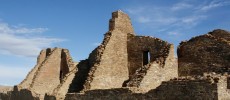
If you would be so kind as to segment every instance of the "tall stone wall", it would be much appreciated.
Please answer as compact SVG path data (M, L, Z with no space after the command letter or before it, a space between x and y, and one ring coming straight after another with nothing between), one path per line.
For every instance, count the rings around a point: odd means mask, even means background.
M78 71L77 67L76 67L78 63L74 63L70 55L68 50L66 49L62 49L61 58L60 74L59 79L60 79L60 83L56 88L51 91L53 92L46 93L45 98L43 99L48 100L54 100L50 98L56 98L58 100L64 100L65 96L69 89L70 85L72 82L76 72Z
M229 68L230 62L230 40L229 42L230 33L226 31L222 30L214 30L213 32L209 32L208 34L203 35L193 38L186 42L182 42L178 48L177 54L178 52L179 74L180 76L193 75L201 75L205 72L227 73L229 73L230 71L230 66Z
M90 64L94 66L90 69L95 71L91 71L94 77L93 78L90 82L86 83L90 86L90 89L102 89L117 88L122 87L122 83L126 80L128 79L128 71L127 64L128 66L127 49L127 34L134 31L133 30L128 15L120 11L119 11L112 13L112 18L110 21L109 31L107 34L109 35L106 44L101 44L104 45L103 49L98 49L96 50L102 51L100 57L99 61L100 61L97 65L93 64ZM94 57L89 57L89 58L92 62L95 59L91 59ZM88 77L91 78L93 77Z
M115 88L122 87L122 83L126 80L128 79L128 71L127 64L128 66L127 55L127 48L126 50L127 42L127 34L125 33L120 32L119 30L116 30L111 33L112 34L110 40L106 46L104 52L103 52L100 64L97 68L96 72L95 70L93 81L91 83L91 89L98 89L103 88L101 89ZM109 76L111 77L106 77Z
M60 79L61 63L61 55L62 49L55 48L52 52L45 62L41 64L41 65L36 72L32 82L30 86L31 90L35 92L36 93L43 94L51 92L59 83L60 85Z

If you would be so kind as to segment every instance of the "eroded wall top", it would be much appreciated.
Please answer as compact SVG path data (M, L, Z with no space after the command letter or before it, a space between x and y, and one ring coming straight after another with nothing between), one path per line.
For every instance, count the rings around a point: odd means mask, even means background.
M112 13L112 19L110 19L109 24L109 31L118 30L122 31L120 32L123 33L130 33L134 34L134 31L132 26L131 21L128 15L123 12L119 10Z
M204 72L208 72L225 73L229 73L230 71L230 66L229 68L230 62L230 40L230 33L226 31L222 30L215 30L207 34L195 37L186 42L182 42L178 48L178 55L179 71L179 75L181 76L194 75L203 75Z

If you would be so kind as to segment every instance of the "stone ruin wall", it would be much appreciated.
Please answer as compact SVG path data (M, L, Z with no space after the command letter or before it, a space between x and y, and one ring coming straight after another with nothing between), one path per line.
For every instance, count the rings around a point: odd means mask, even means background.
M160 39L147 36L137 36L130 34L129 33L128 40L128 54L129 66L128 64L129 71L129 75L130 77L125 84L125 86L132 87L138 87L144 90L145 91L155 88L160 85L162 81L165 81L175 77L178 77L177 73L177 65L176 60L174 54L174 49L173 45L161 40ZM144 58L146 51L149 53L148 58ZM148 64L144 66L144 60L148 60L149 58Z
M162 67L164 66L166 58L167 58L168 54L167 54L171 45L171 44L168 43L157 38L153 38L148 36L137 36L130 34L128 38L128 48L127 46L128 52L128 58L129 66L128 64L129 70L129 74L130 76L134 74L136 70L144 65L143 62L143 60L147 60L149 59L144 59L144 54L142 53L149 52L150 54L150 63L153 62L159 63Z
M32 82L33 76L34 78L35 73L41 65L42 63L46 58L46 57L50 56L48 55L50 51L51 53L51 49L45 49L47 50L42 50L39 55L37 59L37 65L28 73L26 77L18 86L20 88L29 88L29 87Z
M178 59L179 65L178 63L179 71L179 76L194 75L201 75L205 72L228 73L230 73L230 67L229 69L230 61L230 44L229 46L230 40L230 33L226 31L222 30L214 30L214 31L207 34L192 38L192 39L186 42L182 42L178 48ZM218 36L219 33L222 34L223 37Z
M55 88L59 83L60 85L60 81L61 59L61 54L62 50L53 50L49 56L48 56L46 61L43 63L41 65L38 69L34 76L32 80L32 82L30 86L30 89L36 93L43 94L51 92L51 90ZM58 67L53 67L55 66L60 66Z
M218 29L207 34L195 37L189 40L190 41L183 42L179 45L178 50L178 67L179 76L202 76L202 74L207 73L214 73L219 74L215 76L218 81L217 85L218 85L217 89L218 95L218 100L226 100L230 98L230 92L229 94L230 88L228 87L230 84L229 85L229 80L230 66L229 68L230 62L230 44L229 46L230 40L230 32L224 30Z
M95 90L87 91L83 94L84 93L71 93L66 95L66 99L64 100L87 100L89 99L104 100L108 99L113 100L227 100L230 98L229 91L226 87L226 76L222 76L221 74L206 74L208 75L194 77L190 76L186 77L181 77L172 79L169 81L163 81L161 85L156 88L144 93L135 93L132 88L126 88L106 89L99 89Z
M84 60L85 64L81 65L81 61L78 66L79 70L80 71L76 73L76 76L73 81L69 90L70 94L72 92L77 92L89 90L94 89L102 89L117 88L122 87L122 83L126 80L128 79L128 71L127 64L128 66L127 55L127 35L128 33L132 33L133 31L129 18L126 14L117 12L112 13L112 19L110 19L109 28L109 32L105 33L104 39L101 45L99 46L94 50L93 50L88 59ZM84 68L82 67L85 66Z
M141 77L136 77L131 85L131 86L137 83L140 85L135 85L134 88L128 88L106 89L99 89L87 91L84 92L86 93L70 93L66 95L66 100L85 99L121 99L125 100L134 99L140 99L167 100L171 99L182 100L188 99L191 100L195 100L200 99L205 100L209 99L210 100L226 100L230 98L229 79L229 77L228 70L224 70L220 68L215 68L219 70L213 70L207 71L202 69L200 73L193 75L195 74L186 74L184 78L183 74L182 77L174 78L173 78L169 81L160 81L161 84L155 88L152 87L148 92L144 91L140 88L141 84L137 82L136 81ZM160 64L155 63L149 68L153 68L147 70L143 67L144 71L139 71L137 67L135 74L131 74L132 75L138 74L143 78L147 76L147 74L153 74L148 76L152 77L155 75L159 76L164 74L162 74L164 72L157 69L158 67L159 69ZM217 43L222 49L224 45L225 47L226 42L219 42ZM202 42L206 41L202 36L198 44L202 45ZM169 51L168 58L169 59L171 58L173 54L173 50L167 49L172 52L171 53L171 55ZM137 53L143 53L138 51L145 51L145 49L141 49L136 51L132 51L132 52ZM207 40L209 41L219 41L219 39L213 38L209 39ZM143 62L135 62L134 66L135 65L143 65ZM181 56L179 58L180 60L179 63L187 63L187 62L180 59ZM141 80L144 84L149 83L143 79ZM170 73L168 74L170 77L172 71L167 70L169 71L164 71ZM189 44L185 44L182 46L192 46ZM205 43L204 42L203 47L204 48L210 45L204 45ZM199 67L198 69L194 69L194 71L199 71L200 69ZM161 74L160 75L155 73L153 72L160 72ZM187 51L192 50L187 48L184 50ZM201 60L207 60L204 56ZM198 56L195 57L191 59L197 59ZM155 82L151 81L150 82L150 83L155 84ZM147 49L150 51L150 55L152 55L150 49ZM139 40L136 44L141 43ZM196 64L200 63L194 62L192 63ZM211 48L216 47L211 45ZM131 49L128 49L128 54L130 53L129 50ZM146 39L144 39L140 41L144 41ZM134 46L133 44L134 48L139 48ZM152 58L150 56L150 62ZM165 76L161 76L163 77L167 77L167 75ZM136 87L140 87L137 90ZM188 40L190 41L194 41L195 40ZM223 51L220 50L218 53ZM141 60L135 60L138 61L143 61ZM131 68L129 66L129 71L130 70ZM181 53L182 52L178 50L178 52L180 52ZM142 73L147 73L146 75ZM148 79L152 79L150 78L145 78ZM138 59L142 59L144 58L140 58ZM166 58L166 62L167 64L167 60ZM130 66L130 62L129 61L129 65ZM221 63L223 62L219 62L217 63ZM130 75L130 71L129 72L129 76ZM188 58L186 59L189 59L189 55ZM128 45L129 47L129 42ZM173 46L168 46L171 47ZM132 55L135 56L137 55ZM194 67L195 68L198 66ZM180 72L178 73L181 74ZM130 79L129 82L131 81Z
M177 77L177 67L175 63L176 61L173 51L173 45L159 39L150 37L135 36L131 24L130 20L127 14L119 11L113 13L110 22L109 32L105 34L105 38L102 44L91 53L88 59L90 68L84 88L93 89L101 89L118 88L122 87L123 82L128 79L128 76L132 76L137 69L141 69L143 66L143 62L142 64L143 59L142 54L145 49L151 49L152 53L151 61L157 63L157 66L152 66L154 70L158 68L157 72L159 76L152 74L147 74L146 78L143 78L146 76L142 76L143 81L141 86L144 88L144 86L148 86L146 90L156 86L160 85L161 81L165 81L171 79L169 78ZM149 86L151 83L155 83L156 79L159 82L153 86ZM136 59L136 63L132 58L139 58L140 59ZM155 76L155 79L150 77ZM131 52L135 50L137 52ZM159 52L155 51L159 50ZM162 74L159 73L166 73ZM138 81L141 82L142 80Z
M59 76L60 82L60 84L54 89L49 93L46 93L45 97L52 97L50 98L54 97L58 100L63 100L65 97L65 95L68 91L70 84L71 84L76 72L77 72L77 71L76 67L77 63L74 63L70 55L68 50L67 49L63 49L61 55L61 65L60 69L61 67L60 75L62 76Z
M133 29L129 18L127 14L121 13L119 11L117 12L112 13L112 19L110 19L109 28L109 33L110 35L107 44L106 44L101 56L99 65L97 66L95 71L93 74L93 79L90 83L90 89L102 89L117 88L122 87L122 83L126 80L128 79L128 71L127 64L128 66L127 41L127 34L129 33L133 33Z
M131 50L128 48L139 46L135 44L128 41L138 42L142 41L141 44L149 44L142 47L135 49L141 54L138 56L142 56L142 48L144 51L144 47L151 47L154 54L151 61L156 62L157 66L153 66L151 71L157 69L157 75L154 75L156 73L148 74L142 78L146 77L144 81L140 80L142 87L149 85L157 80L158 81L157 85L151 86L145 89L145 91L149 90L153 87L160 85L161 81L166 81L173 77L177 77L177 67L175 63L176 61L174 57L173 45L161 40L156 38L148 37L135 36L129 19L128 15L122 12L118 11L112 14L112 18L110 21L109 32L105 33L104 39L101 45L96 48L89 56L88 59L80 61L77 67L77 71L73 80L68 90L68 93L76 93L83 92L96 89L102 89L121 88L125 80L127 80L131 75L129 70L135 70L140 69L144 66L142 63L136 67L131 68L129 64L134 62L129 58L133 58ZM151 75L155 76L156 79L151 79ZM159 74L162 72L166 73L164 75ZM157 54L155 50L160 50ZM136 38L133 41L132 38ZM142 61L142 58L138 59ZM165 71L169 71L168 74ZM132 35L133 37L127 36ZM133 50L136 48L132 48ZM150 78L151 80L147 79ZM156 76L158 75L162 76ZM144 83L147 82L147 84ZM49 96L46 97L49 98Z
M15 86L13 90L6 93L5 94L9 99L5 99L8 100L24 100L43 99L46 92L52 94L53 90L64 80L60 78L63 78L62 75L67 75L68 71L74 68L72 59L69 54L68 50L59 48L55 48L51 49L49 48L45 50L42 50L39 56L38 57L37 65L32 69L24 80L17 86Z
M84 94L67 94L66 99L67 100L79 100L77 99L84 100L92 99L103 100L109 99L114 100L187 100L185 99L192 100L216 100L218 99L217 94L217 89L216 91L217 85L215 84L210 84L210 82L202 81L193 81L189 80L187 81L173 81L163 82L160 86L155 89L148 91L150 92L144 93L134 93L128 88L124 88L101 90L94 90L88 91ZM192 88L197 88L195 89L190 89Z

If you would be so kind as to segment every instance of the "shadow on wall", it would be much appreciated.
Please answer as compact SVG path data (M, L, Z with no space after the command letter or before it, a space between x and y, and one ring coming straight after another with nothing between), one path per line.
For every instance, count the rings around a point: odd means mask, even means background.
M78 93L84 89L85 80L87 79L89 70L90 70L90 68L88 60L82 60L77 66L78 70L75 75L74 79L73 79L71 84L70 85L68 92L69 93L76 93L74 92Z

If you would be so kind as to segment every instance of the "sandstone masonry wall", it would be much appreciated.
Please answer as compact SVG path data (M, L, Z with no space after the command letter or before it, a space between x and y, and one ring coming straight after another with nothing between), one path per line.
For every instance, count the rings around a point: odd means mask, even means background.
M169 49L167 58L165 60L163 68L160 64L154 62L153 64L152 62L148 70L147 71L147 72L140 84L140 87L138 88L144 89L146 92L152 89L154 89L162 83L162 81L167 81L173 78L178 77L178 70L177 59L175 59L174 52L174 48L172 44L168 49Z
M14 91L9 91L6 93L0 93L0 100L40 100L39 97L39 95L34 93L27 89L20 89L19 91L19 89L16 85L13 90Z
M88 59L80 61L78 65L77 66L77 72L76 72L74 77L69 87L68 92L68 93L79 92L83 90L84 88L85 80L87 79L90 68L89 64L89 60Z
M214 30L213 32L193 38L186 42L182 42L178 48L178 51L179 73L180 76L193 75L201 75L205 72L228 73L230 73L230 66L229 68L230 62L230 44L229 46L230 40L229 42L230 33L226 31L222 30ZM224 34L223 36L219 35L216 34Z
M138 87L146 91L155 88L160 85L162 81L165 81L175 77L178 77L177 73L177 61L174 56L174 50L173 45L170 44L157 38L154 38L146 36L135 36L131 34L128 37L128 57L129 63L128 65L130 78L124 84L124 86L133 87ZM145 65L143 64L143 60L145 60L143 56L146 51L149 52L150 59L149 64Z
M51 92L54 88L56 88L59 83L60 85L60 81L61 59L61 55L62 49L55 48L47 59L46 62L42 63L42 66L40 66L35 74L35 75L32 82L30 86L31 90L35 92L36 93L43 94Z
M76 72L77 72L77 66L76 68L77 63L74 63L70 55L68 50L66 49L62 49L61 58L61 65L60 69L61 67L60 75L61 75L63 76L59 76L60 80L61 83L54 89L53 90L52 92L46 94L45 96L45 100L50 100L50 98L54 98L53 97L57 99L58 100L64 100L65 96L68 91L70 84L71 84Z
M144 65L143 62L144 58L143 57L143 53L146 51L150 53L150 61L148 62L154 62L154 61L158 63L163 67L165 63L165 61L168 55L170 46L171 44L168 43L157 38L153 38L148 36L137 36L130 34L128 36L128 47L127 45L128 53L128 57L129 65L128 65L130 73L128 74L132 75L134 74L136 70ZM172 47L171 49L173 49Z
M62 98L64 99L65 94L66 94L69 87L69 83L66 87L66 85L60 85L60 83L65 83L66 81L65 76L69 74L70 70L72 70L75 68L72 59L69 54L69 51L65 49L57 48L52 49L48 48L49 49L42 50L38 58L37 65L29 73L26 78L19 85L14 87L14 90L10 91L6 94L10 99L8 100L19 100L17 99L24 100L31 100L44 99L45 92L46 93L47 93L55 95L53 92L55 89L57 93L61 94L62 94ZM57 90L59 90L63 91L61 93ZM69 79L69 80L73 81L70 79ZM62 88L65 87L64 89Z
M37 63L35 67L28 73L26 77L18 86L20 88L25 88L23 89L29 88L30 84L32 83L32 79L33 79L36 72L41 65L43 61L44 63L44 59L45 61L46 57L48 57L47 53L45 52L49 50L46 49L46 50L42 50L40 53L40 54L37 59Z
M90 99L99 100L107 100L105 99L114 100L218 100L217 84L216 83L212 83L212 81L204 79L192 79L182 78L178 79L174 78L176 79L170 81L164 82L158 87L155 89L153 89L146 93L134 93L131 89L127 88L107 89L102 89L87 91L83 94L82 93L74 94L67 94L66 99L64 100L86 100Z
M90 64L91 68L88 77L86 81L85 88L92 89L102 89L117 88L122 87L122 83L126 80L128 79L128 71L127 64L128 66L127 55L127 34L133 32L133 30L128 15L120 11L119 11L112 13L112 18L110 21L109 31L105 36L104 42L90 54L89 61L90 59ZM111 77L106 77L109 76Z

